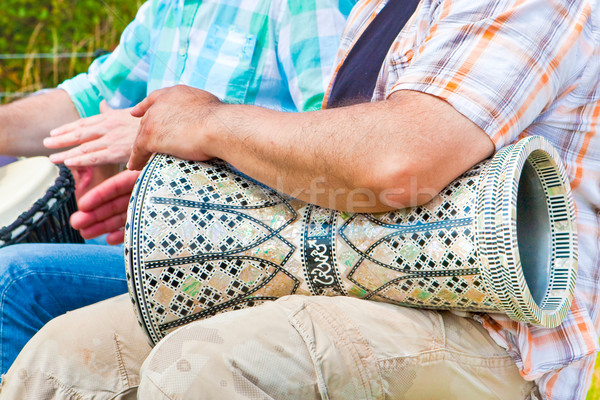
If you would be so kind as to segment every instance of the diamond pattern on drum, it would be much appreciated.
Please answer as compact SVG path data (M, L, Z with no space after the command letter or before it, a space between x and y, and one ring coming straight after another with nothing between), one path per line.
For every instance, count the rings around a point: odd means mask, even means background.
M206 260L200 264L196 263L145 270L146 278L149 283L145 288L147 296L155 310L161 310L160 317L156 322L160 324L172 322L195 313L201 312L255 292L267 281L274 278L280 270L266 262L259 260L227 259L229 260Z
M363 290L366 297L407 305L440 308L448 307L466 309L488 305L493 309L493 305L480 280L468 276L478 274L478 265L476 249L472 241L471 213L473 208L472 200L477 189L477 180L469 173L450 185L433 201L423 206L394 211L369 217L359 215L347 221L342 230L344 238L359 256L346 277Z

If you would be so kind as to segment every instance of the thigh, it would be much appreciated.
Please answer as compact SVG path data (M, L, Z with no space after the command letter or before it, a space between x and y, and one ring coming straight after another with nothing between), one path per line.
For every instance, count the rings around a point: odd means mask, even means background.
M25 346L3 379L1 392L2 398L11 399L135 399L139 378L139 371L141 364L151 349L135 317L129 295L122 295L81 309L70 312L49 322Z
M4 373L26 342L49 320L66 312L118 295L127 291L122 248L116 247L75 244L24 244L0 248L0 373Z
M207 398L235 398L414 399L434 398L439 399L469 398L488 399L527 399L535 384L523 380L509 355L492 341L488 334L475 322L449 313L414 309L344 297L315 297L289 296L255 308L227 313L183 327L169 335L155 347L143 366L140 393L145 398L161 398L194 399L194 393L205 393Z
M4 300L10 291L21 289L21 286L26 286L27 292L34 293L38 296L48 295L46 303L49 308L55 308L57 312L63 313L77 307L99 301L98 297L106 298L114 296L113 292L119 289L118 295L126 290L126 280L122 246L114 246L75 244L19 244L0 249L0 294ZM82 286L79 282L86 282Z

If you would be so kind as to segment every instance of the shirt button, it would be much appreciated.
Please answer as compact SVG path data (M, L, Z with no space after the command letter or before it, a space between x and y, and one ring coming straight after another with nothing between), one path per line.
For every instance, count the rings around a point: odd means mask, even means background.
M184 56L186 53L186 48L182 47L181 47L178 52L180 56Z

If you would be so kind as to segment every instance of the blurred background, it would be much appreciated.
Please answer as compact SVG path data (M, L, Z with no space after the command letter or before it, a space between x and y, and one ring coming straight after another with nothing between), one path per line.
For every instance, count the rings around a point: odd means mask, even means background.
M65 79L85 71L93 58L105 52L114 49L124 28L134 17L137 10L144 1L132 0L0 0L0 103L6 103L40 89L54 87Z

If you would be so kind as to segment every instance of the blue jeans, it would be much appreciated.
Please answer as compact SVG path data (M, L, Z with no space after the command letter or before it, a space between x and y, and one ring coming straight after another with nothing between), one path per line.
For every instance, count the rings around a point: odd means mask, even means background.
M127 287L122 246L93 245L89 244L21 244L0 248L0 374L4 374L11 365L21 349L34 334L48 321L67 312L127 292Z

